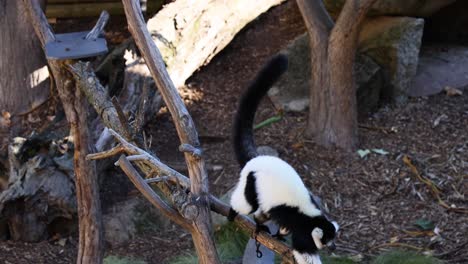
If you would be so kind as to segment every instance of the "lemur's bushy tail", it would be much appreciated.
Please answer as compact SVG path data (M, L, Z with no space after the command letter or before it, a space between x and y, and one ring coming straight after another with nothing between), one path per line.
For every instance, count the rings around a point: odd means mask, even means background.
M253 123L256 111L261 100L270 88L286 70L288 65L288 60L286 56L282 54L279 54L270 59L257 75L255 79L250 84L242 96L238 107L234 122L233 143L236 156L241 168L251 159L258 156L254 139L253 130Z

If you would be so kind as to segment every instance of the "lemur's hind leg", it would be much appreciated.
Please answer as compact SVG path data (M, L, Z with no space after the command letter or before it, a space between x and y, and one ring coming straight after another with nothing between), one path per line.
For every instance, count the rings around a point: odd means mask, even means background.
M271 233L270 232L269 228L266 225L262 224L269 220L269 216L260 211L258 211L254 213L254 220L256 224L256 228L255 233L260 233L258 232L263 231L269 233Z

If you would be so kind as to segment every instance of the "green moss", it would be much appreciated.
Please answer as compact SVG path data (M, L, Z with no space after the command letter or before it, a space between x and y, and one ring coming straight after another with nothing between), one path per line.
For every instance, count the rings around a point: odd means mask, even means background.
M386 253L379 256L370 263L375 264L439 264L443 262L435 258L418 254L413 252L403 251L391 251L393 252Z
M124 257L112 256L108 256L104 258L103 263L106 264L147 264L147 262L140 260L136 260L138 259Z

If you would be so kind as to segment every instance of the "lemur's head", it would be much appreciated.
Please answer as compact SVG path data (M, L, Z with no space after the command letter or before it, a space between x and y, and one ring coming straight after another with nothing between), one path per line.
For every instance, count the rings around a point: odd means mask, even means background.
M334 250L336 247L334 241L336 234L339 230L339 226L335 221L330 221L324 216L319 216L314 218L314 227L311 233L311 235L317 249L322 249L326 247L330 250Z

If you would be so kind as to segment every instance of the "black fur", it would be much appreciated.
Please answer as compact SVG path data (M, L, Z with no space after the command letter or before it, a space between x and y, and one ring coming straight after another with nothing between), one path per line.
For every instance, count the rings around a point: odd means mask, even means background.
M234 121L233 141L236 157L241 167L244 167L248 161L258 156L253 133L253 125L255 114L261 100L270 88L287 69L288 61L286 55L277 55L270 60L261 70L241 98L237 112ZM301 253L314 253L318 250L312 236L312 230L317 227L323 230L322 244L326 245L330 241L334 239L336 231L334 225L322 215L314 217L308 216L300 212L298 208L284 205L273 207L269 212L263 212L281 227L288 229L292 236L293 248ZM252 207L251 213L256 212L259 206L256 188L256 179L253 171L248 174L244 194L247 201ZM310 202L318 208L320 208L318 202L311 195ZM237 213L231 208L228 219L233 219ZM256 220L257 226L257 232L261 230L261 221Z
M238 212L237 212L233 209L231 207L227 218L230 222L234 221L235 218L238 214Z
M246 186L244 192L245 197L247 201L252 207L250 214L258 210L259 205L258 200L256 186L256 179L254 175L254 172L250 172L247 177Z
M237 113L235 117L234 124L233 141L235 153L238 161L241 167L244 167L247 162L258 155L254 139L253 130L253 125L255 113L261 100L270 88L287 69L288 61L285 55L280 54L272 58L260 71L255 79L250 84L246 91L241 98Z
M272 219L281 227L285 227L290 231L292 238L292 245L294 249L301 253L314 253L318 250L314 242L311 234L314 228L318 227L323 230L324 235L321 241L324 244L334 239L336 231L334 225L322 215L314 217L308 216L299 211L298 207L292 207L283 205L272 208L269 213Z

